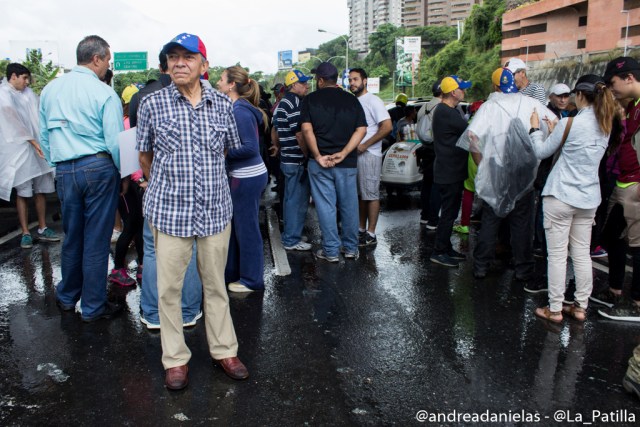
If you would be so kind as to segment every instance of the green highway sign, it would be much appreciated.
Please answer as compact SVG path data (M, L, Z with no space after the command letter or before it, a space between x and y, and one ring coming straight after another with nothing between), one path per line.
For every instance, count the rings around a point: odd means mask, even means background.
M115 71L123 71L144 70L148 69L147 52L114 52L114 56L113 61Z

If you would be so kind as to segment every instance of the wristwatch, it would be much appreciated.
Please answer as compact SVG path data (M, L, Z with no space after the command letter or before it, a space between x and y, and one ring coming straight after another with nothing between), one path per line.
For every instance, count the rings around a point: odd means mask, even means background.
M530 134L534 133L535 132L540 130L540 128L532 128L534 127L530 128L529 133Z
M139 178L136 182L139 184L143 183L144 181L145 183L145 179L146 178L143 177Z

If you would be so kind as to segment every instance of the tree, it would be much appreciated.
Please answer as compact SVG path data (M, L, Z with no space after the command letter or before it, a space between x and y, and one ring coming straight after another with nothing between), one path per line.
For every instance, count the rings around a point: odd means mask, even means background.
M44 87L52 80L56 77L59 71L59 68L54 66L50 60L47 64L42 64L42 55L41 51L34 49L30 49L26 60L21 64L30 70L32 79L30 86L35 93L39 95Z
M10 62L9 60L0 60L0 78L4 77L6 74L6 68Z
M117 94L121 95L123 90L128 86L132 84L137 84L144 85L150 80L157 80L159 77L159 69L152 69L145 71L140 71L121 73L114 75L114 89Z
M405 35L405 29L396 27L391 24L383 24L373 33L369 37L369 45L370 51L365 60L366 68L373 69L381 65L385 65L391 75L396 68L395 41L397 37L401 37Z
M433 83L444 76L455 74L466 80L471 79L474 85L467 91L467 100L486 98L490 92L492 87L490 79L492 71L500 65L501 19L505 9L505 0L485 0L483 4L474 6L469 17L465 22L464 33L460 39L449 43L435 55L421 61L418 89L424 93L429 93Z
M331 60L331 63L335 65L339 69L345 67L345 54L347 51L345 40L341 37L337 37L321 45L320 45L315 55L325 60L334 57L338 57ZM349 61L350 69L356 60L356 52L350 49L348 50L349 56Z

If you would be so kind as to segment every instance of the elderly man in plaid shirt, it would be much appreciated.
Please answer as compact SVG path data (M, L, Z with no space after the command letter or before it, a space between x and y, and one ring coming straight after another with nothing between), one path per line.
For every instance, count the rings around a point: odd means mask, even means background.
M205 46L197 36L183 33L164 46L163 51L167 56L168 71L172 79L172 84L143 98L138 112L137 147L140 152L140 163L150 182L144 198L144 215L149 220L155 240L157 259L160 330L163 351L162 360L166 372L165 383L168 389L179 390L188 385L188 365L191 353L184 340L181 307L181 294L185 273L192 255L192 242L196 239L198 268L203 285L205 322L210 354L229 376L235 379L248 378L248 371L237 357L237 341L230 313L224 278L232 212L231 199L225 169L225 151L241 147L229 97L202 86L200 78L208 69Z

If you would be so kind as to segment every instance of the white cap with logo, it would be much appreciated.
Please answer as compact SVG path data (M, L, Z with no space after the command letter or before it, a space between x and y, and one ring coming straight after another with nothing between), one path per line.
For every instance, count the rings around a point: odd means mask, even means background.
M505 68L508 68L511 72L515 74L518 70L523 70L521 69L527 70L528 68L525 62L523 61L519 58L510 58L505 64Z
M567 95L571 93L571 90L566 84L562 83L557 83L551 88L550 93L550 94L557 95L563 95L567 94Z

